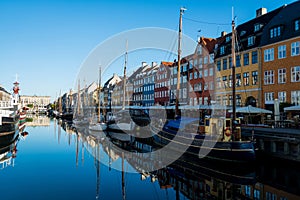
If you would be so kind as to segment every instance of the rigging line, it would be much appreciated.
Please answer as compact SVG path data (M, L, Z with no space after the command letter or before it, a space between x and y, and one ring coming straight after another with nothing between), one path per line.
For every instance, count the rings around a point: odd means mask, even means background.
M204 24L217 25L227 25L225 26L232 24L230 23L223 23L209 22L197 20L189 18L183 17L183 19L184 19L198 23Z
M236 35L236 44L240 44L240 46L242 47L238 48L238 54L240 57L240 61L241 63L241 51L242 53L245 49L242 42L241 43L241 39L239 35L237 33ZM243 66L245 66L240 63L241 66L240 65L241 70L240 77L241 75L241 80L243 80L242 87L244 88L243 91L243 92L246 96L247 97L248 97L248 93L246 89L246 86L244 82L244 73ZM250 72L248 72L249 74L248 84L250 85ZM250 65L250 57L248 57L248 61ZM244 59L243 60L244 62Z

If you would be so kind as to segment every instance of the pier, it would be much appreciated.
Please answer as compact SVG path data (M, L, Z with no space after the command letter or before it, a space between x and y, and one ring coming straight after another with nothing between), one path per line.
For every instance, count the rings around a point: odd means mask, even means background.
M256 140L256 144L258 149L258 153L262 153L270 156L279 158L284 159L300 162L300 133L299 129L283 128L243 128L243 133L247 135L252 135Z

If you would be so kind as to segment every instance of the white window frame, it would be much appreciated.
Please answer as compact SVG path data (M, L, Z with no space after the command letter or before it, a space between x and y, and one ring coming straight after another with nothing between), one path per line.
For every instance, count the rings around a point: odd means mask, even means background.
M296 105L300 105L300 90L296 90L298 91L291 91L291 103Z
M264 72L264 85L267 85L274 84L274 70L268 70Z
M300 42L299 41L291 43L291 56L295 56L300 55Z
M280 45L282 46L278 46L278 59L286 58L286 45Z
M274 92L267 92L265 93L264 94L265 100L265 104L273 104L274 102Z
M280 103L286 102L286 91L282 91L278 92L278 99Z
M280 68L282 69L278 69L278 83L281 84L286 83L286 68Z
M291 72L291 82L300 82L300 66L294 66L296 67L292 67Z
M264 62L267 62L275 60L274 59L274 48L269 48L271 49L265 49L264 52Z

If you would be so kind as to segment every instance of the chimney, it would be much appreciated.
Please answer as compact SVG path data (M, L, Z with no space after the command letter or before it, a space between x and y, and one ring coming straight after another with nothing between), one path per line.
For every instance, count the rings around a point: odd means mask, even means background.
M142 67L148 66L147 65L147 63L146 62L142 62Z
M156 66L158 64L156 62L152 62L152 68Z
M227 33L224 31L221 32L221 37L224 37Z
M256 10L256 18L261 16L267 13L267 9L265 8L260 8Z

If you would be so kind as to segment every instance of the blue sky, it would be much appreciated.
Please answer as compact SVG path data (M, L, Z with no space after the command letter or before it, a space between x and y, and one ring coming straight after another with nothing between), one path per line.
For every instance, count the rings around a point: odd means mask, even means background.
M206 1L194 0L166 0L136 1L68 0L0 0L0 82L8 91L12 91L12 84L15 79L15 75L18 74L21 88L20 95L49 95L53 99L59 95L60 91L65 92L74 87L78 73L83 62L94 48L101 43L111 37L122 32L138 28L149 27L156 27L165 28L177 31L178 27L179 10L181 6L185 6L187 10L184 15L182 32L196 41L197 35L208 37L218 37L222 31L230 32L232 6L237 17L237 25L254 18L256 9L264 6L270 11L275 9L282 5L294 2L289 0L251 0L246 2L239 0ZM164 55L153 60L149 58L139 58L131 54L128 65L136 66L144 60L148 62L170 59L171 62L175 57ZM212 23L197 23L187 19ZM122 67L116 72L122 76ZM119 46L125 49L125 42ZM103 81L109 77L102 77Z

